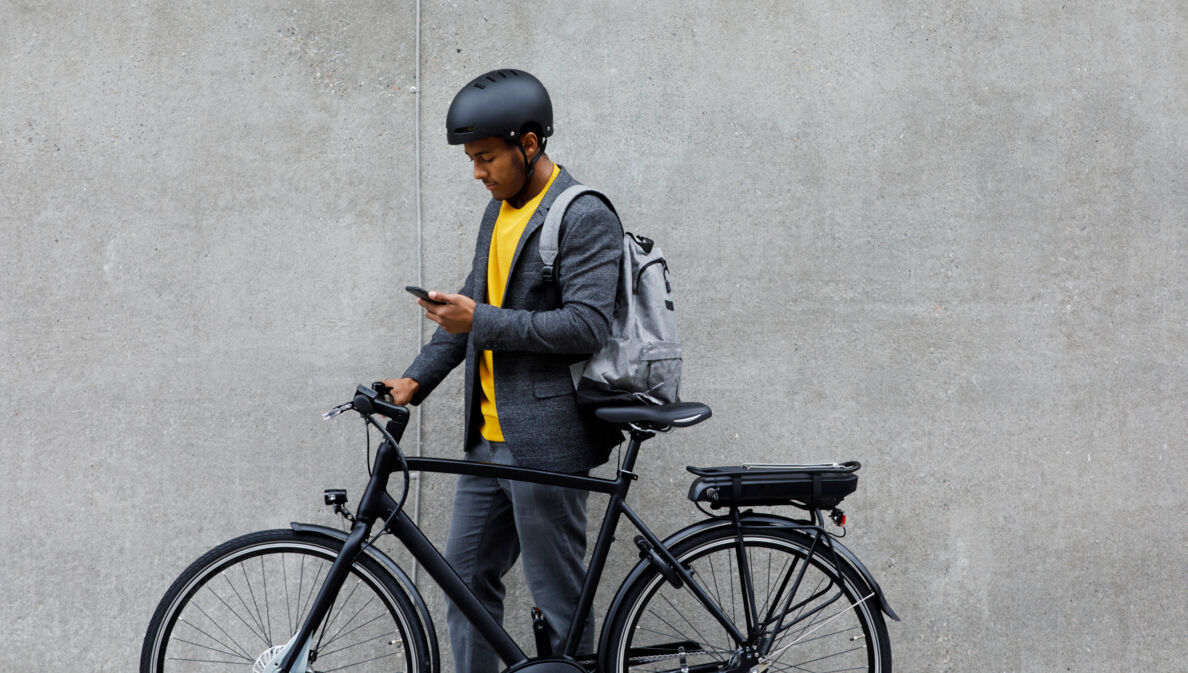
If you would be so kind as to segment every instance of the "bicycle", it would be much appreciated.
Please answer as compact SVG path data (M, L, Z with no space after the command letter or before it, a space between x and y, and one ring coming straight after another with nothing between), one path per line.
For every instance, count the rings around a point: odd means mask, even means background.
M166 592L152 618L142 648L141 673L175 673L246 669L257 673L355 671L439 672L440 662L436 631L425 602L406 572L373 544L383 534L395 536L496 650L511 673L566 673L639 671L773 673L781 671L891 671L891 651L883 614L899 621L871 573L826 527L825 514L844 532L845 516L837 506L857 487L857 462L822 465L752 465L694 469L689 497L708 517L661 540L626 502L640 445L658 432L695 425L711 416L709 407L696 402L597 409L595 415L628 431L630 437L613 480L460 460L404 456L398 444L409 418L408 408L390 403L381 384L359 386L352 400L325 413L327 419L352 410L383 434L357 513L349 511L345 490L327 489L324 501L351 524L349 533L318 525L295 523L288 529L255 532L221 544L192 563ZM537 637L537 654L531 658L487 611L403 509L412 471L481 475L582 489L610 496L575 612L561 652L550 652L547 638ZM634 524L640 559L613 597L594 652L576 651L621 517ZM774 505L791 505L803 512L802 519L753 510ZM389 477L399 471L405 481L399 501L388 493Z

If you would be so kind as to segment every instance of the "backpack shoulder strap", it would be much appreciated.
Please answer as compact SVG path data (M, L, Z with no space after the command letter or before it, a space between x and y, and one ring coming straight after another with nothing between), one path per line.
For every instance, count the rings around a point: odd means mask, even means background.
M571 202L578 197L588 193L596 195L603 200L612 212L617 212L607 196L597 189L581 184L575 184L558 195L549 208L546 218L541 230L538 246L543 265L542 270L542 277L545 282L552 282L556 280L555 263L559 248L560 229L563 218Z

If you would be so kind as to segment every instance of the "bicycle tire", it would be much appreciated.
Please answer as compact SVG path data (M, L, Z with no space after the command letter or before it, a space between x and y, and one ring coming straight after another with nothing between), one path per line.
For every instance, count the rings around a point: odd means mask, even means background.
M190 565L171 586L156 609L145 636L141 657L141 673L208 673L213 670L260 671L301 626L329 568L342 546L341 540L286 530L273 530L250 533L217 546ZM310 670L356 673L387 672L430 673L427 640L411 601L395 579L374 560L362 555L355 563L323 625L314 634Z
M883 673L891 672L891 651L885 623L872 591L856 571L843 562L836 568L828 554L819 547L810 558L811 537L790 529L743 527L743 538L758 617L753 628L748 627L737 550L738 535L733 527L721 527L698 533L674 546L672 555L694 574L694 578L748 639L741 647L686 588L674 588L652 564L641 565L625 582L604 639L602 670L618 673L653 671L750 671L762 654L770 659L769 671L863 671ZM799 584L794 580L801 567L806 570Z

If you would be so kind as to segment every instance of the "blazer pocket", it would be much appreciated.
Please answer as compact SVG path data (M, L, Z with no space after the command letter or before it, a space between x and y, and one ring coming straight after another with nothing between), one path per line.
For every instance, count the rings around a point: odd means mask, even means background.
M571 380L562 380L560 381L550 381L537 383L535 387L535 397L539 399L556 397L568 394L574 394L574 388Z

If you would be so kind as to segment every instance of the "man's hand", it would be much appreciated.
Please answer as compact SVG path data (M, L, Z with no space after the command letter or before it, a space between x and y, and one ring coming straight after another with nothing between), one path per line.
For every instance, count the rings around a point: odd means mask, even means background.
M429 294L431 299L442 304L436 304L420 299L416 301L426 311L425 317L440 325L448 334L460 334L470 332L472 328L475 301L464 295L443 293L431 291Z
M391 388L390 394L395 404L405 406L409 405L420 386L419 382L411 378L402 378L381 381Z

